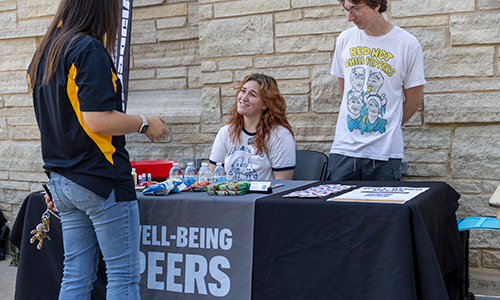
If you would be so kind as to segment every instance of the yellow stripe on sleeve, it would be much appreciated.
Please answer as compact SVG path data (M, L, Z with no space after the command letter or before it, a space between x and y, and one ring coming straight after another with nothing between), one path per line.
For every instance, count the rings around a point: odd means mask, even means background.
M78 118L80 124L90 138L94 141L106 158L111 164L114 164L112 156L116 151L115 147L112 144L112 136L108 135L95 133L90 130L85 123L83 119L83 115L80 109L80 105L77 93L79 88L75 81L77 70L76 66L72 63L68 76L67 93L74 110ZM116 91L116 85L115 88Z
M116 82L118 79L116 75L113 71L113 69L111 69L112 77L113 84L115 92L116 94L117 90L117 86Z

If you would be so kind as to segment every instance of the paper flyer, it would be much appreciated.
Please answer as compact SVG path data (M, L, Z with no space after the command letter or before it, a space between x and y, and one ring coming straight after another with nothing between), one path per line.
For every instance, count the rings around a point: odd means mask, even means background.
M429 189L428 187L362 187L346 193L339 196L328 199L327 201L341 201L379 203L390 203L403 204Z

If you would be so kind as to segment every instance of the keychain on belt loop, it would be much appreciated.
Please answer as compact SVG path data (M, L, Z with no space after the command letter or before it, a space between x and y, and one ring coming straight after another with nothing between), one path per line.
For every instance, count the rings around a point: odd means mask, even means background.
M38 241L37 249L40 251L43 245L43 241L46 237L50 242L51 238L47 234L50 230L50 215L48 207L47 209L42 215L42 221L37 225L35 229L30 232L33 236L31 237L30 242L32 245L37 239Z
M29 233L33 235L30 240L30 243L33 244L38 239L37 249L40 250L43 246L43 242L46 237L50 242L51 238L47 235L50 230L50 215L51 213L55 216L60 220L60 217L48 208L42 215L41 222ZM47 186L48 185L43 184L39 181L43 188L45 192L50 198L52 200L50 191Z

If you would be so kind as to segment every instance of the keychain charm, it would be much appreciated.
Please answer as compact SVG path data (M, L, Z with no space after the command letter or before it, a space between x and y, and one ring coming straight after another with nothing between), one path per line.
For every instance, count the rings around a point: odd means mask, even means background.
M49 222L50 224L50 215L48 209L42 214L42 221L37 225L35 229L30 232L33 236L31 237L30 242L32 244L37 240L39 241L37 247L39 251L42 247L44 238L46 238L50 241L51 240L47 233L50 231Z

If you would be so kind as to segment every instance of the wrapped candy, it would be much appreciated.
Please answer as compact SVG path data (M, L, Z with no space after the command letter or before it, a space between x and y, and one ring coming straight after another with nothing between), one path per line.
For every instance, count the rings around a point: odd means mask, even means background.
M146 195L162 196L167 195L172 192L172 193L179 192L186 190L194 183L194 179L185 179L185 180L178 178L171 178L162 182L149 186L144 189L142 193Z
M242 181L234 181L230 182L226 182L215 184L210 184L204 187L209 195L227 196L229 195L234 196L246 194L250 185L250 182Z
M211 184L210 183L209 181L197 181L191 185L190 190L191 190L195 192L203 192L207 189L205 187Z

